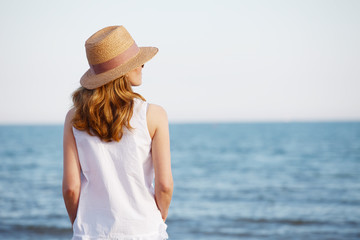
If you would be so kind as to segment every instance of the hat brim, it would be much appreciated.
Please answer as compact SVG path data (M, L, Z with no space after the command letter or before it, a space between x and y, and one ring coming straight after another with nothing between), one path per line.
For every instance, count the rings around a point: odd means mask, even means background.
M99 74L95 74L91 68L81 77L80 84L84 87L88 89L94 89L106 84L124 75L130 71L140 66L148 61L156 55L159 49L155 47L139 47L140 50L138 54L132 58L127 62L115 68L105 72Z

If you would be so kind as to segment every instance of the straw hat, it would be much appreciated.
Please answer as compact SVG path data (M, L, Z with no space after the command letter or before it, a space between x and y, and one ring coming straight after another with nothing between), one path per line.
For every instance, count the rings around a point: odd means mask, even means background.
M88 89L95 89L110 82L147 62L158 52L158 48L154 47L138 47L133 39L126 29L122 26L111 26L102 29L95 33L89 38L87 40L85 44L87 58L90 68L81 78L80 82L82 86Z

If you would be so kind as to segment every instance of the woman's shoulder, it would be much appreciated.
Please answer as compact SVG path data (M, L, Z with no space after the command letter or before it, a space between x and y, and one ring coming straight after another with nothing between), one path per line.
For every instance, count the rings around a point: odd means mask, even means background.
M74 107L70 109L67 113L65 119L65 124L67 123L71 123L72 120L75 115L75 113L76 109Z
M155 104L149 103L148 107L147 114L146 113L148 127L151 138L153 138L154 135L157 129L165 127L167 127L168 123L168 120L167 113L163 107L159 105Z
M161 106L156 104L150 103L149 102L148 107L147 116L153 118L167 118L167 113L165 109Z

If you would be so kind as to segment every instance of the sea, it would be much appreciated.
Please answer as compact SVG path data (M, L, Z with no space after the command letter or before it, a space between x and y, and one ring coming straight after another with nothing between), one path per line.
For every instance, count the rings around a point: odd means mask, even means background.
M174 192L167 222L169 239L190 240L233 240L237 239L258 240L351 240L360 239L360 122L243 122L241 123L220 123L170 124L172 166L174 181ZM72 233L71 226L62 197L62 139L63 125L1 125L0 130L0 240L16 240L35 239L40 240L71 239Z

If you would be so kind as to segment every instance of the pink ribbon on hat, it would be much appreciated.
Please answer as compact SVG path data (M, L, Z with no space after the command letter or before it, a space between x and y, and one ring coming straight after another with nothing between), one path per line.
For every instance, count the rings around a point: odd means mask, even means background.
M91 65L93 64L90 64L90 68L94 71L95 74L99 74L110 70L115 68L125 63L130 59L136 55L140 50L136 43L134 42L129 48L120 54L113 58L105 62L97 64Z

